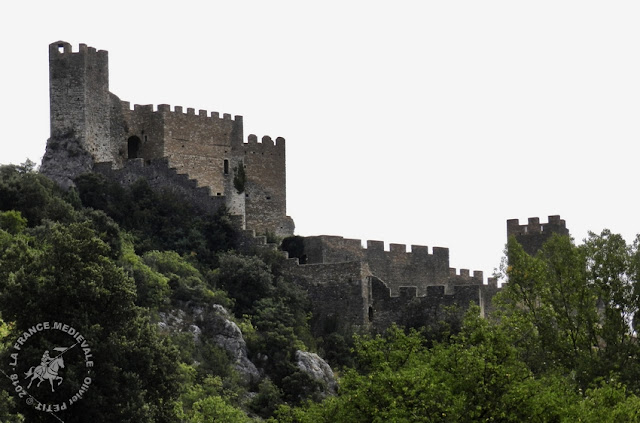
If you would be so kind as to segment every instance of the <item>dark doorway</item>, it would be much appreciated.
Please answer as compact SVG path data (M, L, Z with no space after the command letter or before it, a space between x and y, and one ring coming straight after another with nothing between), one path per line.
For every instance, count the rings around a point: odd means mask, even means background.
M140 138L136 136L133 136L128 139L128 158L131 159L140 157L139 155L140 145L141 147L141 142Z

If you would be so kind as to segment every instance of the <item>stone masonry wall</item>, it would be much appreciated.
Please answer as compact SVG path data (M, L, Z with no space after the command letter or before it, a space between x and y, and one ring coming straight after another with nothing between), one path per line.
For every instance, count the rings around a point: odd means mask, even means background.
M357 328L367 331L381 332L393 323L404 325L422 325L428 322L437 322L443 318L450 307L455 307L460 318L472 303L481 307L482 314L491 309L491 300L498 290L496 279L489 279L489 285L483 285L481 271L472 276L463 270L457 275L455 269L450 269L450 279L443 285L422 286L422 295L416 286L399 286L395 295L389 285L375 275L366 261L346 261L334 263L299 265L297 259L291 259L287 272L293 280L307 291L312 302L312 331L317 335L347 328Z
M569 231L566 227L566 222L557 215L548 216L548 223L540 224L540 219L537 217L528 219L527 225L520 225L518 219L513 219L507 220L507 237L515 236L516 240L520 243L528 254L533 255L542 248L542 245L555 233L562 235L569 235Z
M128 186L141 179L145 179L153 190L167 190L175 194L205 214L213 214L225 205L225 197L210 196L209 187L196 187L197 183L183 174L178 174L175 169L170 168L166 159L149 160L139 159L128 160L124 167L119 169L113 169L111 162L95 164L93 171L119 183L124 186Z
M245 194L247 226L262 234L272 232L279 236L289 236L293 234L294 228L292 219L286 216L286 167L285 144L284 138L276 138L275 145L271 138L265 135L259 143L255 135L250 135L247 143L242 145L242 158L245 168L247 179Z
M428 246L411 245L411 252L407 252L406 244L390 244L389 252L384 250L384 241L367 241L367 248L363 248L361 240L353 239L347 239L337 236L316 236L304 238L304 252L307 263L334 263L358 260L365 261L374 275L383 281L390 287L392 295L398 295L401 286L414 286L418 288L418 295L425 295L427 286L440 285L445 286L449 281L450 276L449 259L449 252L447 248L433 247L433 252L429 253ZM482 282L482 272L474 272ZM461 274L469 274L468 270L463 269Z
M370 323L368 319L368 311L370 303L370 296L368 279L372 275L365 264L358 262L346 262L314 265L291 265L287 271L293 280L307 291L312 303L312 330L317 334L329 332L348 327L357 327L368 328Z
M70 44L60 41L49 45L50 93L50 121L52 138L67 137L72 134L82 140L83 147L98 161L113 161L114 151L110 136L111 132L110 123L111 102L108 87L108 53L102 50L98 51L81 43L77 52L73 52Z
M184 114L182 106L176 106L172 112L170 105L162 104L154 112L153 105L135 105L131 111L129 102L122 102L128 130L127 138L136 137L140 140L139 156L148 159L168 157L170 166L198 181L199 186L209 186L214 194L225 195L225 179L230 174L228 165L226 175L224 161L232 161L233 147L242 144L243 125L241 115L231 119L231 115L225 113L222 119L217 112L212 112L210 116L206 110L199 110L197 115L194 108L188 108Z
M458 307L460 316L466 311L470 303L481 305L482 285L472 285L456 286L451 290L447 290L445 286L432 286L426 287L426 293L422 296L417 295L417 287L401 287L397 296L390 295L389 287L377 278L372 278L372 302L370 315L374 331L380 332L388 327L393 323L404 325L410 325L415 322L437 322L445 316L445 308L454 306Z

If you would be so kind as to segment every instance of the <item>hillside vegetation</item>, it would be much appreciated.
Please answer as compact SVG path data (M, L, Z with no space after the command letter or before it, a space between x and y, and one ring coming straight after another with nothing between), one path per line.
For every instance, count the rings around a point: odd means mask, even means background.
M0 376L0 422L55 422L54 417L19 398L10 375L16 340L38 322L64 322L82 332L92 349L91 388L80 400L55 415L65 422L465 422L496 421L618 422L640 421L640 351L634 326L640 303L640 256L637 239L632 245L606 230L577 246L567 237L554 236L535 257L528 256L512 238L509 243L502 276L510 281L495 300L495 313L482 319L477 308L471 308L462 321L453 319L406 328L394 326L381 335L332 331L315 338L309 326L311 307L306 293L286 278L284 255L272 250L238 251L238 238L225 211L204 217L167 192L153 192L143 180L125 188L92 174L78 178L75 190L62 191L28 164L0 168L0 368L8 377ZM312 351L327 359L338 376L337 393L332 381L316 378L300 366L300 356L313 358ZM66 398L78 390L83 377L69 364L56 394ZM48 346L34 336L20 351L20 360L37 365Z

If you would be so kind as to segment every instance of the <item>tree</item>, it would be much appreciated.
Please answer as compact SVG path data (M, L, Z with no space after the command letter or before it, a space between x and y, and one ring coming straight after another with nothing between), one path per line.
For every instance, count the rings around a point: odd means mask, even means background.
M639 347L631 326L631 320L638 310L637 240L631 247L619 236L605 229L599 236L591 232L582 246L575 246L569 237L554 235L534 257L527 255L513 237L508 244L508 265L506 272L508 283L502 295L504 303L504 316L519 322L516 326L521 334L523 358L537 374L556 371L572 372L584 390L602 378L608 378L612 372L619 374L625 384L637 392L640 367L637 363L640 356Z
M144 312L135 305L135 284L111 258L111 249L92 228L90 221L69 224L51 223L16 235L0 250L0 307L4 319L15 323L8 337L14 340L30 327L40 322L63 322L79 331L90 342L93 366L91 376L94 382L86 396L63 415L65 421L134 421L138 422L175 421L173 406L177 396L177 352L168 339L161 337ZM22 347L19 358L26 363L39 363L43 351L52 347L39 338ZM60 387L60 394L69 397L80 388L84 377L68 365L65 376L70 381ZM20 401L17 405L28 421L41 421L49 416ZM1 362L8 362L7 350ZM78 347L73 354L83 351Z
M252 314L254 311L254 303L261 299L269 296L274 290L274 284L273 275L267 265L257 257L249 256L244 256L233 253L224 253L219 256L220 266L216 274L216 281L219 286L227 291L232 298L235 298L236 302L234 311L236 316L240 317L245 314Z

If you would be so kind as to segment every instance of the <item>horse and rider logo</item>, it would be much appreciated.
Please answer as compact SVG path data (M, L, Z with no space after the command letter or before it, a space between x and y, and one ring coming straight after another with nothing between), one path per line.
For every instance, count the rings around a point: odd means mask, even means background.
M60 369L64 368L64 363L63 354L75 346L75 344L70 347L56 347L52 349L58 353L55 357L51 358L48 349L43 354L40 365L31 367L27 373L25 373L25 379L32 377L27 387L28 390L34 381L34 380L39 379L39 383L35 387L39 387L42 382L46 380L49 380L52 392L55 392L54 385L54 381L59 380L57 386L62 385L63 379L59 374Z
M65 411L86 396L92 384L92 377L94 364L92 349L86 337L75 328L62 322L55 322L43 321L23 330L21 335L17 338L9 353L10 360L9 367L14 371L9 374L0 369L1 373L11 380L15 394L28 405L38 410L50 413ZM37 338L40 346L28 348L28 344ZM29 358L21 361L21 353L28 351ZM56 347L50 347L43 352L39 364L37 358L47 345ZM48 381L51 389L41 388L42 383ZM66 376L70 376L72 381L63 385ZM29 370L25 372L29 365Z

